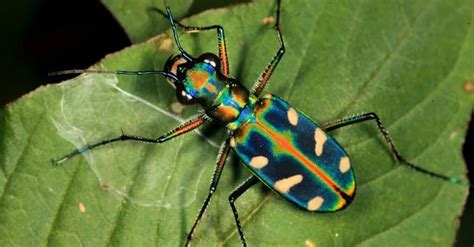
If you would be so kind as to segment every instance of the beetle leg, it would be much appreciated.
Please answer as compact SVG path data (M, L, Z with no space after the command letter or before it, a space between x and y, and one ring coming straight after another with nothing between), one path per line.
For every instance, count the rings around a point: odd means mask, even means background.
M227 139L222 145L218 156L210 187L209 192L198 214L198 216L193 225L187 237L186 246L190 246L190 243L194 237L195 232L201 220L203 215L207 209L213 194L216 191L219 180L227 158L230 151L230 139Z
M162 143L169 140L174 138L180 135L188 132L197 128L209 120L208 119L207 115L203 114L196 117L192 118L169 132L157 138L151 138L132 135L122 133L120 136L114 138L103 140L99 142L87 145L75 150L59 159L52 160L53 165L59 165L64 162L82 153L89 151L98 147L107 145L115 142L124 141L137 141L149 143Z
M252 176L246 180L233 191L229 197L229 201L234 215L237 227L240 237L243 246L246 246L246 243L243 231L241 226L237 209L234 204L238 197L239 197L251 187L259 182L259 180L254 176Z
M369 112L339 119L322 125L322 128L328 131L334 130L343 127L370 120L375 120L378 130L383 134L384 138L396 160L405 165L417 171L428 175L434 177L454 183L461 184L465 184L459 179L454 177L450 177L433 172L420 167L408 161L400 154L395 145L389 133L385 128L382 123L379 117L373 112Z
M275 69L283 56L285 52L285 47L282 34L280 28L279 22L280 18L280 9L281 1L279 0L277 1L276 22L274 27L276 31L278 39L279 39L280 47L276 54L273 58L272 60L265 70L259 77L257 81L253 87L250 93L256 97L258 97L266 85L272 74Z

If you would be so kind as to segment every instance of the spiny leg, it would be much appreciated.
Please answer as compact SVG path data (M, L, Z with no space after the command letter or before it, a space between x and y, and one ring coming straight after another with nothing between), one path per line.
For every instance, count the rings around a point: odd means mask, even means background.
M210 202L212 195L216 191L219 180L227 158L230 151L229 139L227 139L222 145L218 156L210 187L209 192L198 214L198 216L193 225L187 237L186 246L190 246L192 240L196 231L197 227L201 221L202 217L206 211Z
M392 139L388 132L384 127L378 116L373 112L368 112L370 113L365 113L343 118L338 120L333 121L322 125L321 127L327 131L334 130L338 128L354 124L369 120L374 120L379 130L382 134L396 160L409 167L417 171L439 179L446 180L453 183L460 184L464 184L460 179L439 174L433 172L417 166L414 164L408 161L398 152Z
M217 32L218 43L219 55L221 62L221 72L226 76L230 75L229 74L229 66L225 36L224 30L222 26L218 25L214 25L201 27L189 26L183 24L178 21L175 21L176 24L181 27L185 30L185 32L191 33L195 33L199 32L204 31L215 29ZM169 18L167 14L161 10L156 8L152 8L152 10L156 11L162 15L166 18Z
M199 127L207 121L211 119L205 114L201 114L190 119L184 123L167 133L158 138L160 142L161 143L169 140L193 130Z
M162 143L178 136L185 133L197 128L207 121L208 117L204 114L203 114L189 120L177 127L171 131L157 138L151 138L125 134L123 133L119 136L114 138L108 139L92 144L77 149L61 158L51 161L55 165L59 165L75 156L98 147L120 141L137 141L149 143Z
M241 241L243 246L246 246L246 241L242 229L237 209L234 204L238 197L239 197L251 187L259 182L259 181L255 176L251 176L234 190L229 197L229 201L233 212L237 227Z
M277 14L276 22L274 27L277 33L278 38L280 43L280 47L276 54L273 58L271 62L260 76L259 78L253 87L251 93L253 95L257 98L266 85L272 74L275 69L283 56L285 52L285 47L282 34L281 35L280 26L280 12L281 0L277 0L277 5L276 16Z

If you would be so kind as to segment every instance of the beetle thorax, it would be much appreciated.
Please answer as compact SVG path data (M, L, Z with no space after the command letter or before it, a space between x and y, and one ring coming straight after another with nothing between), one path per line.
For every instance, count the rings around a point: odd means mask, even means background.
M209 63L201 62L195 64L192 68L187 70L185 79L183 81L184 87L187 93L198 100L204 107L206 107L212 104L218 96L225 86L224 82L217 74L215 67Z
M226 83L225 87L223 88L214 102L213 106L205 112L211 117L222 121L227 124L232 122L238 119L244 109L248 107L249 99L249 91L243 86L238 82L230 78Z

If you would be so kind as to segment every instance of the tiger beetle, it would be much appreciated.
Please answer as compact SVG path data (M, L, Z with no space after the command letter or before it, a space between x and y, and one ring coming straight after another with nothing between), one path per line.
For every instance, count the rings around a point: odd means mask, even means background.
M238 198L254 185L261 182L288 201L307 211L318 212L334 212L347 208L354 198L356 189L355 178L348 155L344 150L327 132L346 126L370 120L375 121L389 148L398 162L418 172L457 184L465 184L459 179L431 172L408 161L398 152L391 137L376 113L372 112L351 116L320 125L279 97L269 94L259 97L285 52L284 40L280 28L280 12L281 0L277 0L275 29L280 46L270 63L260 76L250 91L237 80L230 76L224 29L219 25L201 27L187 26L175 21L169 7L164 1L167 13L160 11L169 21L179 54L168 59L163 70L135 71L122 71L71 70L54 73L62 74L90 72L95 73L112 73L120 75L134 75L157 74L164 76L175 89L177 100L183 104L198 104L204 109L203 113L189 120L167 133L157 138L152 138L123 134L118 137L101 141L78 149L52 162L58 165L75 156L98 147L121 141L137 141L151 143L162 143L195 129L211 120L217 120L225 125L229 132L229 138L223 142L217 159L208 194L187 237L186 245L190 245L191 241L216 189L227 158L232 148L245 166L251 171L252 175L236 188L228 197L242 245L246 247L246 242L235 203ZM177 31L177 25L187 32L217 31L219 54L205 53L197 57L192 56L184 50L180 43Z

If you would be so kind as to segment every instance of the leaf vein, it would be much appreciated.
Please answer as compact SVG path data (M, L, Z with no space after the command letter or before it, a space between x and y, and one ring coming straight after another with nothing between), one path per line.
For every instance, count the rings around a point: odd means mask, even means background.
M420 208L412 213L406 216L398 222L386 228L381 231L371 235L371 236L353 245L360 245L363 243L375 238L377 236L401 226L404 222L406 222L410 219L421 213L434 201L438 198L441 192L440 188L439 191L438 189L435 196L434 196Z
M289 83L289 86L287 90L286 89L286 94L284 98L288 99L290 98L296 84L298 75L300 75L302 70L303 70L303 65L307 64L304 62L309 53L308 52L309 49L311 45L311 42L307 42L309 43L304 47L304 55L301 59L297 60L300 61L297 70L296 68L295 78L292 83ZM315 19L315 23L310 33L311 34L308 40L313 40L315 32L315 30L318 26L319 21L322 15L325 11L326 10L328 1L325 1L324 5L323 6L319 12L317 17Z
M339 118L340 117L347 114L349 110L353 108L358 100L366 93L371 85L377 80L381 73L383 68L388 64L388 62L392 60L393 56L402 46L408 39L412 34L414 29L413 27L417 22L422 15L430 8L427 7L433 4L431 0L424 9L423 7L416 16L414 21L414 25L409 25L402 33L399 39L391 50L389 50L385 56L380 64L375 69L368 78L362 85L356 93L342 110L339 114Z
M45 242L42 246L49 246L50 238L54 229L59 218L58 217L64 209L65 205L65 200L69 193L72 187L72 185L76 177L76 175L79 171L81 166L80 165L76 165L70 180L65 191L61 196L60 201L60 203L52 218L51 222L52 223L47 225L48 230L47 230L45 238Z

